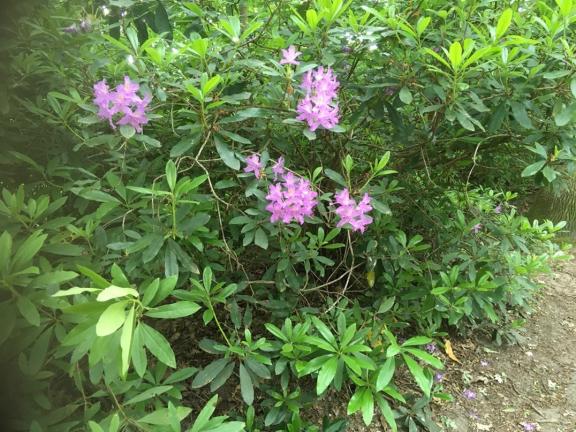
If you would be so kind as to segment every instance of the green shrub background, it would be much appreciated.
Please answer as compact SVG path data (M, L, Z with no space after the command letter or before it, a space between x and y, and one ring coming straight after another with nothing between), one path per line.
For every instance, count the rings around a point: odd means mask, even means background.
M1 46L0 119L1 160L0 239L0 365L21 383L4 405L5 430L56 431L332 431L345 431L346 418L312 418L310 409L336 397L368 425L380 414L392 430L437 430L428 405L432 398L451 399L433 375L445 367L434 347L457 335L484 331L499 343L512 341L537 288L534 276L548 269L549 260L566 257L565 248L552 241L565 224L527 220L516 208L535 188L559 191L569 185L575 171L576 66L573 42L576 7L571 0L542 1L440 0L369 2L333 0L287 1L66 0L22 3L7 11ZM265 207L271 166L281 155L294 173L309 179L320 196L316 214L303 224L271 223ZM96 116L92 86L103 78L113 87L128 75L143 91L153 96L143 134L130 127L112 128ZM338 127L311 132L295 116L303 73L316 66L332 67L340 82ZM336 227L332 194L346 186L356 198L367 192L373 198L372 223L364 233ZM261 181L243 171L246 156L259 153L269 167ZM280 65L281 51L292 44L302 53L298 67Z

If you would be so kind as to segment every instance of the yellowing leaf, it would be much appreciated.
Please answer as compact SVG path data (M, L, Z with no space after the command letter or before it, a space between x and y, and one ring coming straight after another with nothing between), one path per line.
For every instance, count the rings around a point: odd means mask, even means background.
M375 282L375 273L374 271L370 271L366 273L366 277L368 285L371 289L374 286Z
M461 363L457 357L455 355L450 341L449 340L445 340L445 351L449 358L458 363L461 364Z

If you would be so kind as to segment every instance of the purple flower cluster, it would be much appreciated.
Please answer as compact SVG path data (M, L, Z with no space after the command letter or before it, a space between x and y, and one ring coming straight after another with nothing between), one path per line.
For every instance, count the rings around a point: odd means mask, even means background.
M281 221L284 223L289 223L295 221L300 224L304 224L304 217L312 216L314 209L318 203L317 198L317 193L312 189L311 184L307 179L297 177L291 172L282 173L281 181L271 185L267 196L268 204L266 208L271 214L271 222Z
M345 189L335 194L335 200L338 205L335 212L341 218L336 227L341 227L347 224L351 225L354 231L365 232L366 226L372 223L372 218L366 215L366 213L373 209L370 204L371 200L370 196L366 192L358 205L355 200L350 197L348 189Z
M304 76L300 87L306 92L306 96L298 103L297 110L298 115L297 119L308 123L310 131L315 131L319 126L329 130L333 128L339 123L339 112L336 100L339 83L331 67L325 70L322 66L313 70L309 70Z
M477 398L476 392L473 391L469 389L465 389L462 394L463 394L464 397L469 400L473 400Z
M139 88L139 84L131 81L129 77L125 75L123 83L118 85L114 90L110 90L104 79L94 85L95 104L99 109L98 116L102 119L108 120L112 128L122 125L131 125L137 132L142 132L142 126L148 122L146 114L146 109L151 100L151 96L147 95L142 98L137 95ZM114 123L114 118L118 113L122 116Z
M303 224L304 218L312 216L315 208L318 203L318 193L313 190L311 182L286 170L284 158L280 157L272 167L275 182L270 185L266 199L268 203L265 209L271 213L270 221L274 223L278 221L285 223L297 222ZM335 212L340 218L337 227L341 227L348 224L356 231L364 232L367 225L372 224L373 218L365 214L372 210L370 195L366 193L358 204L350 196L347 188L335 194L336 207ZM258 180L263 177L265 166L261 161L259 154L253 154L246 158L246 165L244 172L253 173Z

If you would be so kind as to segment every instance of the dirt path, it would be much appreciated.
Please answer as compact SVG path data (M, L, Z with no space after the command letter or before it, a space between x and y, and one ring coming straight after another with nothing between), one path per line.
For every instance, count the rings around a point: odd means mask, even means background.
M462 343L454 348L461 353L462 365L450 366L445 378L446 388L457 398L454 403L435 407L436 417L446 432L474 432L478 431L509 432L535 431L548 432L576 432L576 259L559 265L554 274L541 279L545 287L523 332L521 344L507 347L496 347L479 341Z

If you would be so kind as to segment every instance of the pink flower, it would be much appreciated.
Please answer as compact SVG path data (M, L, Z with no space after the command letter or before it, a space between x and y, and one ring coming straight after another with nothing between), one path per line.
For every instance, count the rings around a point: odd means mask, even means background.
M262 175L263 166L261 162L260 161L260 157L258 154L254 154L246 158L246 162L247 166L244 168L244 172L249 173L249 172L253 172L256 178L260 179Z
M131 125L137 132L142 132L142 126L148 123L148 119L146 115L146 110L152 98L149 94L142 98L136 94L140 88L139 84L130 80L129 76L125 76L123 83L118 85L112 92L104 80L99 82L94 85L94 103L99 108L98 115L101 119L107 119L113 129L118 125ZM122 114L121 119L113 119L118 114Z
M520 424L524 429L524 431L529 432L538 430L538 424L529 422L521 422Z
M500 203L498 206L494 208L494 213L499 214L502 212L502 206Z
M297 111L298 114L297 119L308 123L310 131L315 131L319 126L329 130L333 128L339 123L339 111L336 100L339 83L331 68L320 67L307 72L302 79L301 88L306 91L305 97L298 102Z
M467 399L469 400L473 400L476 399L477 396L475 392L469 389L465 389L463 392L463 396Z
M482 224L478 223L479 224L474 225L471 230L476 234L482 229Z
M280 64L285 64L298 65L301 63L295 59L302 54L300 53L302 52L297 51L295 47L292 45L286 49L282 49L282 59L280 60Z
M306 179L295 176L292 172L286 172L282 177L281 181L270 186L268 195L266 197L268 204L265 209L271 213L270 222L275 222L280 221L287 224L293 221L297 222L302 225L305 217L309 217L313 215L313 211L317 204L317 193L313 190L310 182Z
M352 226L353 231L359 231L363 233L365 230L367 225L372 224L373 219L365 214L373 209L370 204L371 198L366 192L358 205L356 201L350 197L348 189L345 189L335 194L335 200L338 205L335 211L340 218L337 227L341 227L347 224Z
M274 174L274 179L276 180L280 177L284 175L285 171L284 162L284 158L280 157L274 165L273 164L272 170Z

